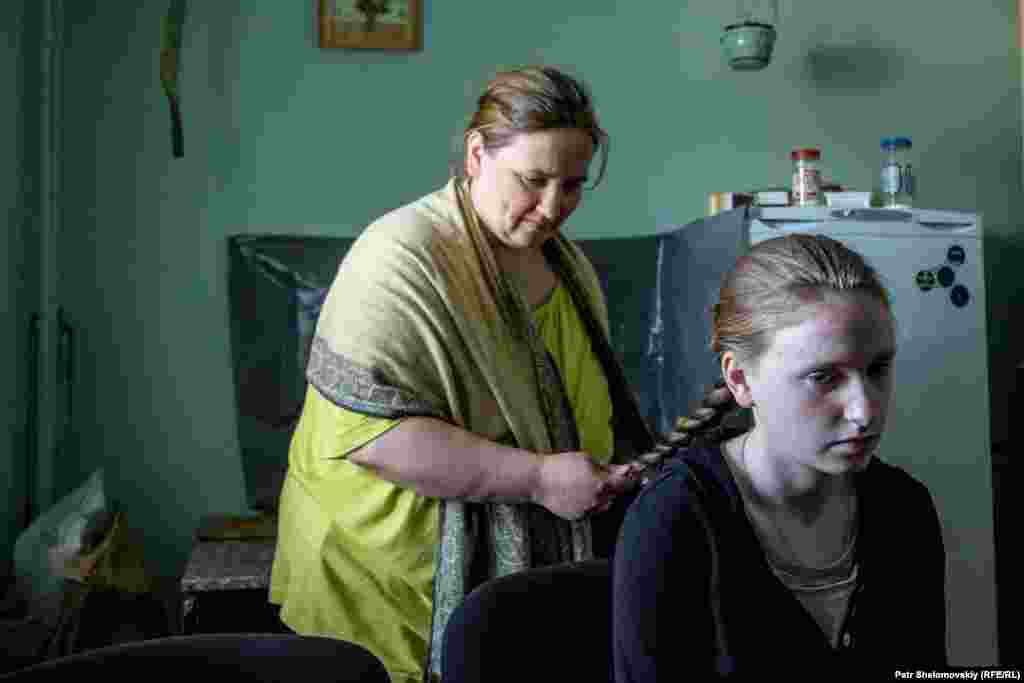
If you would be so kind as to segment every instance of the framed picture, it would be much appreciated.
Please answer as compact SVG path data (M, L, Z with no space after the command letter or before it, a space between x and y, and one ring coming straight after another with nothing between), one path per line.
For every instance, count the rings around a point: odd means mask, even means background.
M359 48L405 50L419 49L421 45L421 0L319 0L320 48Z

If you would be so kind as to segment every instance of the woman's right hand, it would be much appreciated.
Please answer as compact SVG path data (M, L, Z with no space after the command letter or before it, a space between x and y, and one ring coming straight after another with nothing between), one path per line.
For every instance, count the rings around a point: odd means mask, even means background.
M630 465L603 465L596 463L585 452L562 452L541 457L537 487L532 500L558 516L570 520L577 520L589 514L604 511L612 504L617 496L634 488L639 480L637 467Z

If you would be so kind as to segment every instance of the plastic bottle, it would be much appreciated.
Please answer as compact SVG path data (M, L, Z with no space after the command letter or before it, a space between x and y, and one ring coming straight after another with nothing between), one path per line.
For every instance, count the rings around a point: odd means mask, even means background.
M879 186L882 208L907 209L912 207L915 192L914 171L910 161L911 139L903 137L883 138L881 142L883 157Z
M822 205L821 178L819 166L820 152L817 148L794 149L790 154L793 162L792 195L792 205L801 207Z

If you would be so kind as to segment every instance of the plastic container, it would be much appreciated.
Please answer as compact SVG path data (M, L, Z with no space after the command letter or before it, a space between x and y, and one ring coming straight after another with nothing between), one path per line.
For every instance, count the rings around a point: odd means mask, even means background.
M815 148L794 149L790 154L793 162L792 191L792 205L801 207L823 205L823 196L821 190L820 151Z
M912 145L910 138L899 137L881 139L881 147L883 155L880 178L879 191L882 208L907 209L912 207L914 202L915 186L914 170L910 158L910 152Z

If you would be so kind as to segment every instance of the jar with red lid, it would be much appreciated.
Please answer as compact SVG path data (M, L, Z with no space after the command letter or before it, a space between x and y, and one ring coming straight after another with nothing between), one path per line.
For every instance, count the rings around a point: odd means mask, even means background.
M794 149L791 153L791 159L793 163L792 190L792 204L796 206L819 206L823 204L823 198L821 190L820 151L815 148Z

